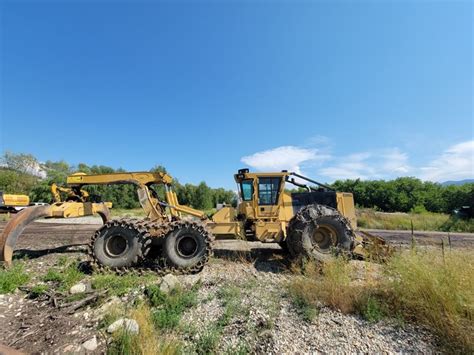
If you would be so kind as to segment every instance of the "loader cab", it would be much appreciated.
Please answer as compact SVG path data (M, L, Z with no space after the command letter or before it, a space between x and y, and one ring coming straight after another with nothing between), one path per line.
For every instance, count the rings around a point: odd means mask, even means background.
M240 169L235 176L235 180L238 186L240 202L238 209L240 215L244 215L246 219L271 219L278 218L281 196L284 190L284 185L286 173L250 173L248 169Z

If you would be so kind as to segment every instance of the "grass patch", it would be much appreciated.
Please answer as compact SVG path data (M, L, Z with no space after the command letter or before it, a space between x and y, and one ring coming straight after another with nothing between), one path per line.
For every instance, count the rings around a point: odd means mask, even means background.
M146 292L150 305L154 308L152 312L152 318L155 325L158 329L165 330L175 329L179 325L182 315L187 309L197 305L197 292L199 285L195 285L190 291L179 287L175 288L168 293L162 292L157 285L151 285L146 288Z
M20 286L24 285L30 280L30 276L25 272L23 263L16 262L12 266L8 268L4 268L0 269L0 294L4 294L13 292Z
M341 311L343 313L349 313L354 312L361 301L362 295L361 289L351 285L351 275L352 271L347 260L341 257L329 261L320 266L310 262L306 264L302 272L304 276L296 278L290 285L289 292L295 306L301 315L307 320L311 320L316 315L315 310L322 304Z
M474 232L474 219L464 220L446 214L426 212L416 213L385 213L367 209L357 210L357 219L359 227L363 228L376 229L399 230L410 230L412 221L414 230L457 232Z
M241 298L241 289L234 285L226 285L220 289L217 293L217 297L219 298L224 309L223 313L217 322L218 327L222 328L228 325L234 316L240 312L244 311L241 306L240 300Z
M62 269L57 267L48 269L47 273L43 276L42 280L45 282L50 282L55 283L60 291L66 291L72 286L77 283L85 277L85 274L79 269L78 262L75 261L67 265L66 267Z
M110 273L106 274L98 274L93 276L91 283L93 289L102 290L108 290L111 295L122 296L126 294L129 290L140 286L149 282L156 278L152 275L146 275L142 276L134 273L128 273L124 275L118 275L114 273Z
M221 337L222 330L218 325L213 324L206 329L199 337L194 343L194 351L198 354L211 354L215 353L219 342Z
M37 298L44 294L48 292L49 288L48 285L44 284L38 284L31 288L29 295L30 298Z
M142 355L149 354L165 354L169 355L182 353L182 345L180 341L170 336L163 336L156 328L152 317L153 312L146 303L141 303L138 307L131 310L127 316L137 321L140 330L138 334L132 334L124 330L116 332L113 336L113 340L107 350L108 354L138 354ZM110 323L116 319L116 315L110 318Z

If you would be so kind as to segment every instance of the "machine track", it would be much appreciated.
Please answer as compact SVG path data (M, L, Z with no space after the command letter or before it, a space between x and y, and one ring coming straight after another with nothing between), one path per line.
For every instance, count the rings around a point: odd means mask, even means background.
M201 271L212 255L214 236L207 229L203 223L189 220L165 221L152 221L145 219L136 219L124 218L114 220L107 223L127 225L142 232L145 239L143 244L145 247L139 261L136 265L127 267L111 268L100 263L94 252L94 244L104 226L95 232L90 241L88 247L88 255L91 262L92 269L96 272L102 272L113 271L118 274L124 274L132 271L140 273L148 272L152 271L159 275L164 275L168 273L179 274L194 274ZM153 259L147 257L154 238L165 238L176 230L185 227L192 228L202 233L205 237L205 250L204 257L194 266L187 268L180 268L170 265L161 255Z

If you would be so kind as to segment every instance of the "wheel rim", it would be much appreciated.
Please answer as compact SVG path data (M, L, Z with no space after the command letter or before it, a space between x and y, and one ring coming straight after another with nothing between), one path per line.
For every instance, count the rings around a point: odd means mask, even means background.
M317 229L314 232L312 238L312 245L321 251L330 251L330 248L336 246L337 242L337 233L335 229L331 226L327 225L319 225Z
M186 235L181 236L177 239L176 246L176 251L179 256L188 259L193 257L197 254L198 248L198 242L194 236L189 234L184 234Z
M105 244L105 250L106 254L110 257L115 258L119 257L126 253L126 252L128 248L128 242L126 238L121 235L113 235L107 239L107 241Z

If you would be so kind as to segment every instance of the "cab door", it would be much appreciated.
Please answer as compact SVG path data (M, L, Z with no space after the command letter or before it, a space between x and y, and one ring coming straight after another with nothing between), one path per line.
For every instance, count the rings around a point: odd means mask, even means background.
M257 182L257 217L262 218L277 218L279 214L279 207L278 202L280 195L281 182L282 178L280 177L258 177Z

